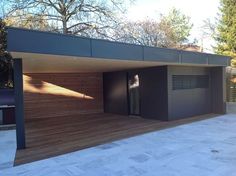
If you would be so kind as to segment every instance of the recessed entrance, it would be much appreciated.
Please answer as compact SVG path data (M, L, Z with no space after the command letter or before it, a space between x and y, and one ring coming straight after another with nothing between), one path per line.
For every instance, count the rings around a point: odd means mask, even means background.
M128 82L129 98L129 114L132 115L140 115L140 92L139 87L140 83L139 78L139 74L135 73L129 73L128 78Z

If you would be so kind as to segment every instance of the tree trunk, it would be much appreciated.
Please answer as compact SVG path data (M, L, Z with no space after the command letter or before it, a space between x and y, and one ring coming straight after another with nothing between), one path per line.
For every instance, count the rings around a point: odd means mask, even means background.
M67 28L67 24L66 17L64 15L62 20L63 26L63 34L67 34L68 33Z

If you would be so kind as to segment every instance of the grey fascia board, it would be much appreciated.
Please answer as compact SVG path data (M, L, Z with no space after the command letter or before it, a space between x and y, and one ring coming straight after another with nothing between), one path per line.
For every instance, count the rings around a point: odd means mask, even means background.
M215 55L208 55L209 61L208 60L209 65L219 65L226 66L230 66L230 62L231 58L227 56Z
M91 41L92 53L92 57L99 58L109 58L127 60L131 60L142 61L143 59L143 55L142 46L138 45L132 45L123 43L106 41L104 40L100 40L92 39Z
M8 34L7 37L8 41L7 46L7 50L11 52L20 52L37 53L44 54L61 55L81 57L94 58L116 59L121 60L144 61L154 61L168 64L172 63L177 64L189 64L193 65L197 64L204 65L209 65L228 66L230 58L226 56L222 56L218 55L195 52L185 51L174 49L161 48L138 45L134 44L130 44L99 39L95 39L62 34L25 29L16 28L12 27L7 27Z
M59 35L52 33L45 32L41 32L30 30L19 29L13 28L8 28L8 33L7 38L8 42L7 46L9 51L21 52L38 53L45 54L66 55L86 57L90 57L91 56L90 45L90 39L69 36L63 35Z
M150 47L144 46L144 60L147 61L153 61L164 62L179 63L179 57L180 51L178 50L164 48Z
M208 64L208 59L206 54L205 53L191 52L185 51L181 51L181 63L194 64Z

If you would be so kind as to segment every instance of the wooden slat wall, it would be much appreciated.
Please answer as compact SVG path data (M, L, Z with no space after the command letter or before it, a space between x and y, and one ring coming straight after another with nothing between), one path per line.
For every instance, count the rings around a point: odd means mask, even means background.
M103 88L102 73L56 73L47 73L39 74L34 73L30 74L24 74L24 99L25 119L38 118L43 118L59 116L74 114L89 113L99 112L103 112Z
M231 102L236 102L236 75L232 75L231 77L231 81L229 87L230 85L230 89L229 92L230 90L229 95L230 95L229 100Z

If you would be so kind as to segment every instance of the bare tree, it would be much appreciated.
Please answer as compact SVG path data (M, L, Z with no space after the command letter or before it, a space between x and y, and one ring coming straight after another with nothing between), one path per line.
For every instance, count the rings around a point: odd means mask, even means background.
M214 33L215 35L217 25L216 22L213 21L209 18L206 19L202 22L204 23L202 27L203 31L202 31L204 35L210 36L214 36Z
M206 45L207 41L209 44L209 40L213 45L213 39L215 38L216 34L216 26L217 26L215 21L209 18L208 18L203 21L203 25L201 26L199 30L200 30L200 40L202 51L208 50L210 51L215 47L213 46L208 44L209 46Z
M188 16L186 16L179 11L175 9L171 9L171 11L166 15L161 15L159 20L146 19L142 21L134 22L124 22L124 24L120 26L119 30L115 30L114 38L119 41L144 45L151 46L159 47L180 48L183 43L186 42L187 38L190 34L190 32L192 25Z
M147 19L143 21L133 22L127 22L122 25L120 25L120 29L115 31L114 39L115 37L117 41L119 41L128 43L139 44L149 46L166 46L165 33L160 29L160 25L156 21L148 19Z
M54 25L48 23L48 22L44 16L35 16L27 14L24 15L24 18L22 18L22 11L16 11L15 14L17 14L13 17L14 16L8 16L4 18L4 22L5 22L7 26L22 27L30 29L40 30L49 31L53 31L58 29L54 28Z
M0 3L0 18L3 19L5 18L8 8L9 7L8 4L7 0L1 0Z
M102 35L106 35L105 30L109 28L112 28L117 21L116 14L119 12L124 12L125 10L124 0L69 0L10 0L9 2L11 5L11 9L8 15L12 17L20 15L15 13L18 11L22 11L21 18L23 19L26 14L34 16L39 16L45 18L49 24L56 26L56 31L66 34L68 33L75 34L86 35L84 36L90 35L94 33Z

